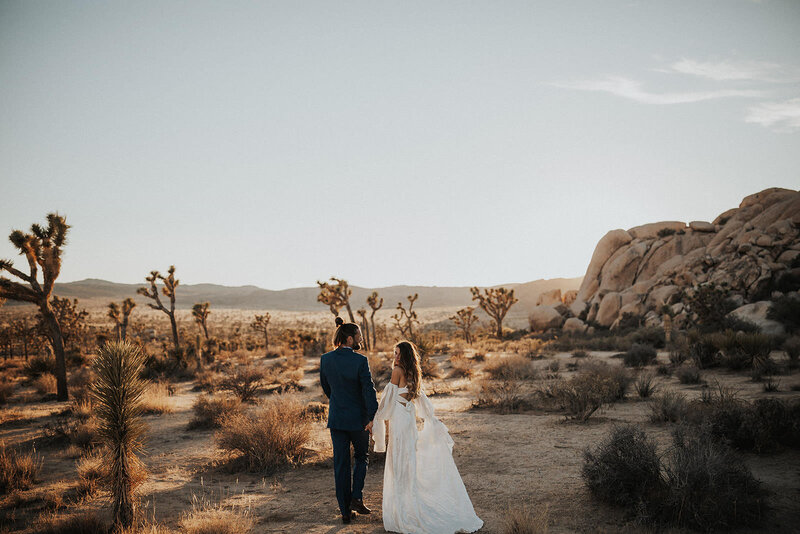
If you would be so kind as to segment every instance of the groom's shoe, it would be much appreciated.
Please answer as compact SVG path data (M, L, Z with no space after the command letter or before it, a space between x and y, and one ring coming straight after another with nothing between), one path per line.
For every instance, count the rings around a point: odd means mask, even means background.
M357 512L359 514L366 515L371 513L371 510L364 505L362 499L352 499L351 503L351 507L353 511Z
M346 513L348 514L342 515L342 523L345 524L350 524L351 522L351 513Z

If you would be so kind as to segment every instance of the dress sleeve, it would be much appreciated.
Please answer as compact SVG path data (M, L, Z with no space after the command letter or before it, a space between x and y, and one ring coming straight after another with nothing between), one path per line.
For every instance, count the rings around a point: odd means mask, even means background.
M413 400L418 416L424 420L424 425L418 436L418 445L423 447L438 444L445 444L451 452L454 444L447 428L435 415L434 408L432 403L421 389L419 395Z
M386 452L386 430L385 421L390 419L394 409L397 404L398 390L396 385L389 383L386 386L381 395L381 399L373 421L373 438L375 442L374 452Z

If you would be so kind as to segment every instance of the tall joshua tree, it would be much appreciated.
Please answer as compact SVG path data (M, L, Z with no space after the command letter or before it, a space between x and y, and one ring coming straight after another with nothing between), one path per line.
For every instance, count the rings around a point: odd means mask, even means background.
M471 329L473 324L478 321L478 317L474 313L475 307L467 307L457 311L456 315L449 317L461 331L464 335L466 342L471 345L473 340L471 333Z
M250 324L251 329L260 333L264 335L265 347L265 352L268 356L269 352L269 337L268 328L271 316L268 312L263 315L256 315L254 319Z
M343 306L347 309L350 320L354 324L355 320L349 300L352 292L347 281L343 279L338 279L332 276L330 281L337 283L324 282L316 281L321 290L317 300L320 302L329 306L332 313L337 317L340 310Z
M205 302L203 303L195 303L192 309L192 314L196 322L203 331L206 342L208 342L209 338L207 327L207 319L210 313L209 306L210 308L210 302Z
M512 305L519 301L514 296L514 290L509 290L503 287L497 288L485 288L483 296L478 287L472 287L470 290L473 296L472 300L478 300L480 306L492 319L495 324L497 338L501 340L503 336L502 323L505 316Z
M367 313L365 308L361 308L357 310L357 314L361 317L361 326L364 333L363 339L366 350L370 350L369 328L369 324L367 320L366 313Z
M66 236L69 228L64 217L55 213L49 213L47 217L47 227L43 227L38 224L32 224L30 234L15 229L8 237L12 243L27 260L29 267L29 274L15 269L11 260L0 260L0 272L5 271L29 285L0 277L0 298L29 302L37 305L47 328L46 332L56 358L57 400L62 401L68 400L65 353L61 329L51 304L51 297L55 281L60 272L62 247L66 244ZM38 269L42 270L42 283L38 279Z
M168 271L168 276L165 277L157 271L151 271L151 275L146 277L146 281L150 283L150 287L141 287L136 292L154 301L155 303L147 303L150 308L164 312L170 318L175 352L179 352L181 348L178 333L177 325L175 317L175 290L180 281L174 278L175 267L171 265ZM168 309L163 305L160 299L157 286L159 280L163 282L164 286L162 292L170 301L170 308Z
M413 328L415 322L420 323L417 319L417 313L413 310L413 306L419 295L416 292L413 296L409 295L407 298L409 301L409 307L407 311L401 302L398 302L397 307L398 312L391 317L396 321L396 325L402 336L412 339L414 335Z
M87 311L78 309L78 298L71 301L67 298L61 298L54 295L51 299L51 307L55 315L60 328L64 347L68 352L71 348L79 351L88 328L86 322L86 318L90 315ZM37 317L39 321L39 327L44 332L48 331L47 321L40 312Z
M109 303L108 308L109 308L108 315L111 318L115 321L118 341L125 341L130 314L136 305L132 298L127 298L122 302L121 307L114 302Z
M139 377L146 358L136 346L125 342L108 342L100 349L93 363L93 367L97 377L90 390L97 406L96 411L99 421L99 433L105 444L110 475L108 479L112 501L114 524L117 529L131 527L135 516L135 490L143 481L144 468L137 455L143 449L144 424L141 416L143 411L141 398L147 386L146 382Z
M372 310L370 317L370 321L372 332L372 348L376 347L376 333L375 322L374 317L377 311L382 307L384 301L383 297L379 299L379 294L374 290L367 298L367 303Z

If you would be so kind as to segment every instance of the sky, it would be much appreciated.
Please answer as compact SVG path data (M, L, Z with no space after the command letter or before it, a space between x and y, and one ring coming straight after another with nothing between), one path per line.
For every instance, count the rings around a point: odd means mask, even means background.
M0 235L29 227L57 210L71 226L59 282L95 278L127 283L141 283L149 272L174 266L181 283L250 284L269 289L309 286L335 275L363 288L396 285L480 286L584 275L597 241L609 230L665 220L710 220L751 194L769 187L800 188L800 1L705 0L347 1L78 1L0 0ZM0 257L26 264L7 239L0 239Z

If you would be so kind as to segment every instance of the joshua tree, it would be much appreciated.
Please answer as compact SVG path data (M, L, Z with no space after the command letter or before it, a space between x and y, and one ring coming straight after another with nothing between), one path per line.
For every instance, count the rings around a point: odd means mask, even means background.
M367 298L367 303L372 310L370 317L370 321L372 332L372 348L376 347L376 335L375 322L374 317L377 311L382 307L384 300L382 297L379 301L379 296L377 292L373 291Z
M347 281L343 279L339 279L331 277L331 281L336 283L335 285L328 282L324 282L316 281L320 288L320 293L317 300L322 303L328 305L331 311L335 316L339 316L339 311L342 307L346 307L351 322L356 322L349 301L352 292Z
M206 321L210 313L209 307L210 305L208 301L203 303L195 303L192 309L192 314L196 322L202 330L204 334L206 342L208 342L209 338Z
M473 338L472 340L471 329L473 324L478 321L478 317L474 313L475 307L467 307L457 311L456 315L449 317L464 334L465 340L468 344L472 344Z
M29 347L37 334L37 327L29 325L27 318L23 317L24 318L12 321L11 326L14 335L22 342L23 348L23 353L25 360L28 360L29 352Z
M254 319L250 325L251 329L260 333L264 334L265 349L265 353L269 355L269 337L268 328L271 316L268 312L263 315L256 315Z
M505 316L512 305L519 301L514 296L514 290L508 290L502 287L493 289L491 288L484 289L484 295L481 295L480 291L476 286L470 289L473 296L472 300L478 300L480 306L492 319L496 327L496 336L501 340L503 335L502 326L502 322Z
M129 316L136 305L132 298L126 298L122 303L121 307L114 302L111 302L108 306L109 310L107 315L115 321L115 322L118 341L126 341L127 328L129 320Z
M369 324L367 320L366 313L367 313L365 308L359 308L356 313L361 317L361 326L364 333L363 339L366 350L370 350L369 328Z
M86 319L89 314L86 310L78 310L78 299L71 301L67 298L61 298L57 296L53 296L51 300L51 306L61 330L62 338L65 349L79 349L81 345L81 341L87 331ZM39 322L39 327L43 333L48 329L46 320L40 312L37 317Z
M150 283L150 287L142 287L137 290L137 293L153 300L156 303L147 303L150 308L161 311L168 315L171 324L175 353L179 353L181 349L179 339L177 325L175 317L175 289L179 285L179 281L174 278L175 267L171 265L166 278L157 271L151 271L151 275L146 277L146 281ZM164 295L170 299L170 307L168 310L161 302L156 284L159 279L165 284L162 290Z
M54 283L60 272L62 247L66 244L66 236L69 228L64 217L55 213L49 213L47 217L47 228L34 223L29 234L15 229L9 236L10 241L27 259L30 272L27 274L14 268L12 260L0 260L0 272L5 271L28 284L27 285L0 276L0 298L29 302L37 305L47 328L46 332L56 358L57 400L68 401L65 353L61 329L51 305L51 297ZM43 282L38 281L38 272L41 267Z
M144 424L141 417L142 413L141 397L148 384L139 377L146 358L136 346L125 342L109 342L99 350L93 363L93 367L97 377L90 390L96 402L95 411L99 420L99 433L106 445L107 463L110 475L108 479L113 505L114 524L117 529L130 527L134 521L135 509L135 490L143 481L143 466L137 455L143 448Z
M412 311L414 303L418 299L418 295L416 292L413 296L409 295L407 298L410 304L408 310L405 309L402 302L398 302L396 309L400 311L392 316L401 335L409 339L413 338L414 334L413 330L414 322L419 323L416 312Z

